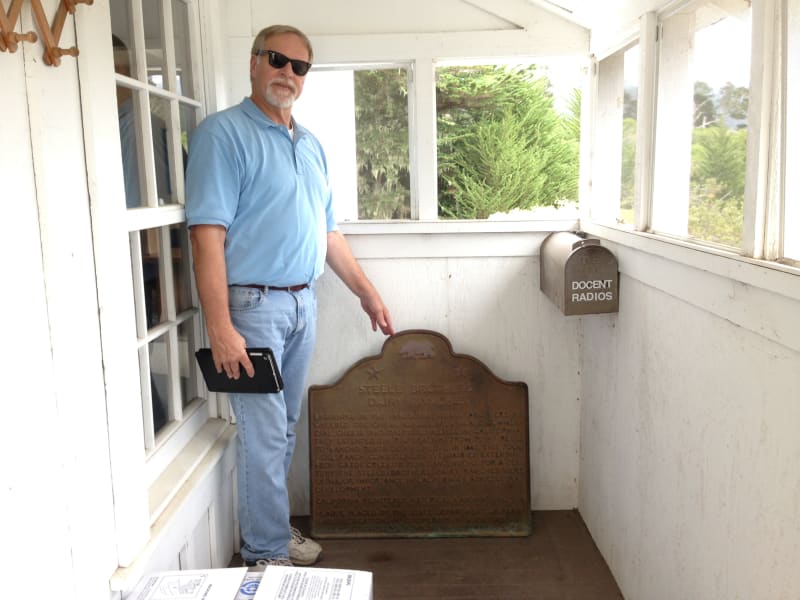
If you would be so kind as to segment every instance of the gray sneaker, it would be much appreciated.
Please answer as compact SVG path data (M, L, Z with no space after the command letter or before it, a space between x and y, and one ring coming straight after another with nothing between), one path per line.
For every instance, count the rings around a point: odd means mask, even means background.
M321 546L312 539L304 537L296 527L291 527L291 538L289 542L289 556L293 565L304 566L310 566L317 562L319 556L322 550Z
M282 557L280 558L258 559L254 561L245 561L245 564L250 572L262 572L269 566L293 566L292 562L286 557Z

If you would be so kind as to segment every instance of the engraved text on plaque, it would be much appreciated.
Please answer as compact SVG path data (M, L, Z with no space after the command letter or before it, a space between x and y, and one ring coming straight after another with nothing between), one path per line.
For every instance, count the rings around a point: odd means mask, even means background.
M360 360L334 385L309 388L309 411L311 475L311 534L317 537L516 536L530 534L530 505L527 384L506 382L494 376L482 362L470 356L454 354L448 339L437 333L420 329L398 333L387 340L380 355Z

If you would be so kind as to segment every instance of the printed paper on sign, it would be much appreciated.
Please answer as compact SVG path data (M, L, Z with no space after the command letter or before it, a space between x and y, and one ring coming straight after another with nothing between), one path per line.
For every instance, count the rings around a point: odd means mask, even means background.
M230 600L236 597L237 592L247 571L246 567L239 568L194 570L158 572L144 576L130 594L125 596L125 600Z
M313 568L268 566L256 593L254 600L372 600L372 573L365 571Z

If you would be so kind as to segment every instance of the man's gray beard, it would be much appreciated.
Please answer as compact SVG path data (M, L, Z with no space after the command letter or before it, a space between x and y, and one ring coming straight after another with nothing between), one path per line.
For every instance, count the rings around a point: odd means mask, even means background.
M294 91L290 97L282 99L272 91L272 87L270 84L265 91L266 102L274 107L284 109L292 107L296 97Z

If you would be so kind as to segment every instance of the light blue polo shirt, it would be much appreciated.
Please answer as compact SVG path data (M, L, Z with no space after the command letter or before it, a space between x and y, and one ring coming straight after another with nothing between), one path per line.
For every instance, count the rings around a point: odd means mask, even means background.
M286 128L271 121L248 97L242 103L205 118L192 135L186 178L186 209L187 225L210 224L223 225L227 230L225 249L228 284L254 284L286 286L312 282L323 273L327 246L327 232L336 230L325 155L319 141L306 129L294 122L292 138Z

